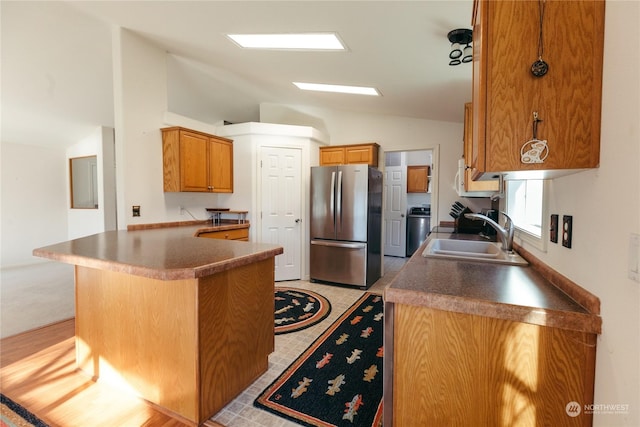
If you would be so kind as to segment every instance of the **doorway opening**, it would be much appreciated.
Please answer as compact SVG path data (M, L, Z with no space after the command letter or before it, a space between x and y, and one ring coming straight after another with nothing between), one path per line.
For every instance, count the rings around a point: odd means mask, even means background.
M384 152L384 190L383 194L384 206L383 216L384 256L404 257L412 256L417 244L424 240L431 229L438 221L437 215L438 187L438 165L439 151L437 146L433 148ZM420 222L421 229L414 232L418 233L418 242L413 234L408 240L408 232L414 229L409 226ZM415 212L420 211L421 217L419 221L412 214L409 222L411 211Z

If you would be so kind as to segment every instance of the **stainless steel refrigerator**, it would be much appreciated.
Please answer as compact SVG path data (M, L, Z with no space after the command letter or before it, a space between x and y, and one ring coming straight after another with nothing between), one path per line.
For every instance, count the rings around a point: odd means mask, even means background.
M379 279L381 275L382 173L378 170L367 165L345 165L343 166L324 166L311 168L311 217L310 280L356 286L366 289Z

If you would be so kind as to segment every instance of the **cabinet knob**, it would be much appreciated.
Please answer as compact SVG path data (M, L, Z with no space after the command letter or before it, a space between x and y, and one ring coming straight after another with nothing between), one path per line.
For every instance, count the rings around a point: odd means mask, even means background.
M294 221L297 223L299 223L303 221L299 218Z

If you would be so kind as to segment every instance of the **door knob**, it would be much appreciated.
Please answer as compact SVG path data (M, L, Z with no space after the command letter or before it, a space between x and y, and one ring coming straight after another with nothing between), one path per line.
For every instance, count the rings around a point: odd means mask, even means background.
M299 218L294 221L297 223L299 223L303 221Z
M401 214L401 217L403 218L406 216L403 214Z

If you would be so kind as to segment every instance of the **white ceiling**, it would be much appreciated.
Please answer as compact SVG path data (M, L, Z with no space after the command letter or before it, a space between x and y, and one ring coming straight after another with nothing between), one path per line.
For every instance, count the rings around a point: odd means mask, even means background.
M472 1L161 1L132 1L16 2L0 1L2 41L2 142L72 145L100 125L113 126L113 103L110 23L129 29L168 51L169 104L172 111L203 121L216 122L222 119L233 122L258 121L258 105L263 102L311 106L426 119L462 122L463 104L471 97L471 63L451 68L448 64L449 43L445 35L453 28L470 28ZM225 37L224 33L261 33L265 32L337 32L348 48L347 52L304 52L258 51L241 49ZM378 97L302 92L293 85L293 81L328 83L376 87L384 96Z

